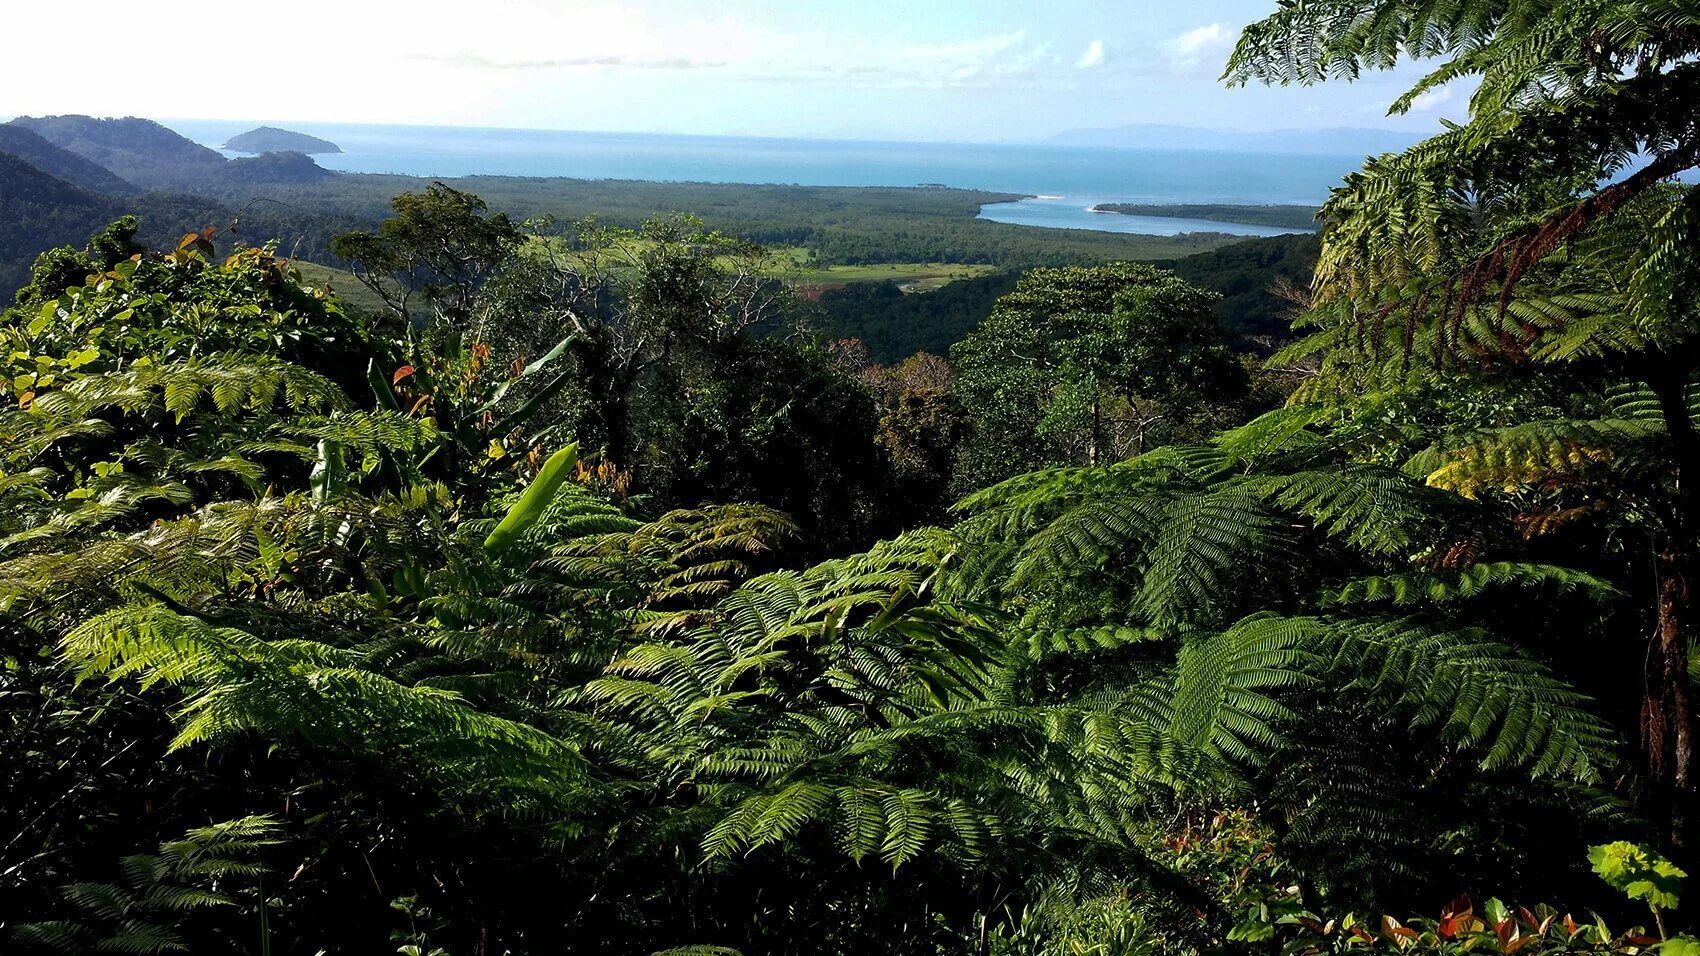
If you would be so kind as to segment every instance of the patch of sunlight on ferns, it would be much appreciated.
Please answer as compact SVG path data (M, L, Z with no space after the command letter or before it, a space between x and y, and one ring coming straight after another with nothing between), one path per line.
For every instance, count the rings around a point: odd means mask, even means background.
M1617 420L1562 420L1534 422L1481 432L1454 446L1432 448L1413 458L1406 467L1407 473L1424 474L1429 484L1472 499L1485 491L1500 490L1509 492L1528 485L1552 485L1581 480L1600 466L1612 462L1634 465L1636 459L1656 460L1648 441L1663 435L1663 422L1640 419Z
M415 453L422 450L436 439L437 431L429 421L394 412L378 411L345 411L328 418L304 418L287 424L278 430L282 433L302 439L303 459L317 453L307 447L320 441L329 441L353 449L365 457L375 457L385 452Z
M565 509L544 521L543 536L563 542L553 546L538 567L585 583L623 584L646 592L635 601L638 609L670 606L699 607L723 596L752 575L750 561L796 535L796 526L785 515L759 505L727 505L671 511L652 522L639 523L581 493L560 495L555 507Z
M1328 409L1316 406L1293 405L1268 412L1239 427L1217 435L1213 442L1239 470L1248 470L1273 461L1325 450L1330 447L1323 435L1314 430L1316 426L1325 422L1329 416Z
M285 548L295 552L302 572L343 568L350 559L381 564L403 558L419 531L417 512L441 501L441 486L422 486L401 495L367 499L350 496L328 503L315 503L299 495L248 502L224 502L205 506L179 519L156 522L142 531L59 543L61 550L23 554L0 562L0 608L38 607L51 614L74 616L93 602L152 589L180 595L223 591L233 570L245 568L268 553L278 557Z
M1362 554L1389 556L1409 552L1442 535L1449 513L1457 511L1456 499L1392 470L1363 465L1270 474L1236 474L1219 467L1225 453L1217 449L1215 481L1202 484L1168 477L1134 478L1131 467L1070 472L1059 484L1033 482L963 504L986 510L970 515L957 530L970 541L983 541L988 529L1003 530L995 514L1007 508L1054 516L1020 545L1007 553L996 544L970 551L969 579L1033 598L1087 578L1118 582L1130 589L1132 608L1148 625L1162 629L1217 621L1238 594L1235 583L1252 569L1286 562L1295 554L1300 530L1308 526ZM1266 425L1292 443L1303 429L1277 420ZM1243 434L1238 438L1252 448L1269 449L1268 435ZM1299 441L1307 456L1314 443ZM1154 463L1143 470L1163 474Z
M949 537L930 532L886 543L868 554L751 580L691 623L663 633L670 639L633 647L583 690L579 698L629 741L635 731L646 759L677 769L658 770L666 779L682 773L725 808L702 839L709 857L745 853L793 839L806 828L825 828L852 858L876 857L896 867L927 851L972 860L1012 822L1044 819L1039 806L1065 808L1085 834L1108 840L1130 820L1139 787L1156 789L1203 776L1176 745L1113 704L1027 708L1004 703L997 636L957 608L923 602L939 565L955 547ZM987 788L988 773L1013 788Z
M1026 641L1026 650L1035 661L1054 656L1064 656L1122 647L1163 639L1171 635L1166 630L1108 624L1059 630L1049 630L1034 626Z
M141 532L123 536L99 538L71 549L26 555L0 562L0 606L10 611L31 607L74 615L81 610L80 600L114 593L138 584L170 591L191 591L221 578L226 568L251 562L260 553L254 533L261 508L240 504L211 506L190 517L173 522L160 522Z
M1395 470L1366 465L1349 465L1333 469L1272 476L1249 483L1286 512L1304 517L1327 536L1341 540L1364 554L1386 556L1404 553L1428 543L1439 534L1459 507L1456 499L1418 484Z
M136 415L157 407L182 422L205 400L220 413L261 413L279 409L306 414L348 409L348 399L334 383L320 374L266 355L217 355L168 365L149 365L74 380L62 388L41 395L33 402L29 411L55 421L81 420L105 409Z
M1165 503L1146 555L1135 607L1156 627L1172 626L1212 620L1229 605L1223 598L1235 592L1232 582L1249 567L1296 556L1291 528L1262 507L1262 498L1255 489L1229 486L1204 495L1179 497ZM1027 566L1024 561L1012 583L1017 587ZM1070 534L1067 518L1055 525Z
M794 782L772 793L748 797L711 829L703 842L703 852L711 858L747 853L791 839L809 825L827 825L841 850L856 862L873 855L897 869L932 848L965 861L977 858L1003 830L996 816L973 808L963 800L920 789L883 786L871 782L835 786L810 782Z
M186 505L194 499L191 489L179 482L156 483L143 476L119 473L91 480L84 487L87 494L53 511L42 521L0 540L0 555L41 546L55 540L98 528L159 504Z

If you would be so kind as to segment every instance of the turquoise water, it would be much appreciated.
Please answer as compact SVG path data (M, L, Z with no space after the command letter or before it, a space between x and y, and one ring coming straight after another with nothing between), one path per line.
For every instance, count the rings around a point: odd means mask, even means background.
M1089 206L1102 202L1275 204L1319 204L1342 176L1360 165L1361 157L1091 148L1036 145L868 142L647 134L270 122L333 141L345 152L315 157L323 167L347 171L449 177L469 175L553 176L592 179L796 184L822 186L908 186L928 184L1067 198L989 207L983 217L1031 225L1125 232L1234 231L1247 235L1273 234L1267 228L1088 213ZM170 120L165 125L211 147L262 122Z
M1238 236L1263 237L1290 234L1301 230L1247 224L1172 217L1139 216L1093 212L1092 207L1101 203L1137 201L1099 196L1043 196L1012 203L989 204L982 207L979 218L1014 224L1052 228L1079 229L1148 235L1168 236L1204 232L1214 232Z

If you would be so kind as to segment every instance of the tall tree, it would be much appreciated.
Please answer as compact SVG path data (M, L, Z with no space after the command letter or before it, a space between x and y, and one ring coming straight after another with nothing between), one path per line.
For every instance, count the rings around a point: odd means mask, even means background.
M1146 264L1118 263L1099 267L1033 270L1022 277L1014 291L999 299L990 317L952 350L955 388L976 429L962 457L962 480L972 488L1047 464L1102 464L1145 449L1161 423L1173 424L1204 399L1234 392L1240 372L1227 350L1213 314L1216 295Z

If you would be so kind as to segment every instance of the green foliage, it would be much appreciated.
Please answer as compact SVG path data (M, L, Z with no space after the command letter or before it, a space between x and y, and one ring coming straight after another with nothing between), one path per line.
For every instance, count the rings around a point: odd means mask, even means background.
M1656 912L1678 908L1682 882L1687 876L1683 870L1647 847L1624 841L1590 847L1588 857L1594 872L1609 884L1628 895L1631 899L1644 901Z
M956 393L976 425L975 436L964 451L960 482L976 488L1045 464L1085 464L1112 461L1145 449L1163 419L1183 416L1201 401L1233 393L1238 367L1232 363L1213 323L1213 294L1149 266L1121 263L1092 268L1034 270L1021 277L1014 291L999 300L988 320L952 350Z
M577 463L577 445L570 445L557 451L547 459L535 478L483 543L486 550L499 551L510 545L538 522L553 502L559 490Z
M1217 296L1173 274L1131 263L1029 271L953 354L880 369L793 326L795 303L761 248L681 216L626 229L516 222L443 184L395 200L384 223L336 241L388 311L359 315L261 249L215 258L217 234L194 233L163 256L134 249L131 223L46 260L24 303L0 319L9 349L0 426L0 701L6 813L29 854L0 884L0 923L36 922L49 945L227 951L236 928L289 951L997 953L1643 951L1655 942L1540 912L1455 903L1433 924L1315 917L1497 883L1573 892L1573 847L1599 829L1682 806L1680 784L1658 759L1641 769L1619 723L1637 712L1645 751L1675 757L1687 676L1683 592L1695 399L1681 307L1685 279L1686 193L1647 188L1614 212L1648 217L1640 238L1610 233L1607 213L1536 256L1517 231L1595 188L1573 146L1476 47L1548 58L1587 24L1629 96L1686 78L1685 13L1642 24L1613 6L1499 7L1301 2L1248 32L1241 61L1298 80L1392 61L1404 47L1457 56L1442 72L1485 74L1478 124L1371 166L1329 204L1314 339L1280 358L1308 377L1297 404L1220 432L1255 401L1216 326ZM1667 910L1678 865L1628 843L1599 851L1611 882ZM1558 95L1551 113L1599 108L1606 84L1568 60L1518 67ZM943 219L978 196L885 190ZM970 488L951 529L928 527L950 474ZM1458 362L1468 350L1553 372L1532 380ZM1652 541L1659 615L1628 611L1646 582L1640 542ZM1449 275L1475 275L1461 319L1434 296ZM1659 657L1603 651L1653 622ZM1480 257L1504 240L1534 263L1497 272ZM112 882L112 858L159 842L151 853ZM1479 293L1512 289L1499 315Z
M183 930L202 910L263 908L265 903L248 884L262 879L267 867L259 858L280 841L278 821L267 816L250 816L190 830L180 838L160 844L157 853L137 853L121 860L123 883L74 883L61 888L63 900L77 915L57 920L25 923L13 931L28 950L66 954L192 952L191 936ZM198 939L200 945L216 944L214 939ZM226 923L225 945L232 943Z
M1693 491L1700 464L1692 388L1700 375L1694 336L1694 192L1680 178L1700 164L1696 127L1697 14L1691 3L1664 1L1518 3L1417 0L1370 2L1291 2L1245 31L1225 76L1232 82L1313 83L1420 60L1428 74L1391 106L1396 113L1451 83L1474 83L1469 117L1407 151L1371 159L1336 191L1322 211L1323 247L1303 324L1313 333L1276 360L1317 370L1298 399L1350 409L1364 391L1414 392L1459 386L1540 396L1526 415L1503 407L1486 422L1461 413L1403 464L1430 484L1482 502L1528 538L1590 565L1635 600L1605 610L1596 633L1629 638L1600 657L1615 662L1618 693L1635 702L1646 784L1660 794L1672 845L1700 800L1689 774L1695 729L1687 675L1696 617L1692 590L1700 538L1700 500Z
M350 263L360 281L411 325L413 303L420 299L431 308L438 320L454 325L471 320L475 299L483 284L515 254L521 240L520 230L503 214L484 215L487 206L477 196L434 182L423 194L403 193L391 202L395 215L385 220L377 233L347 233L332 242L332 252Z

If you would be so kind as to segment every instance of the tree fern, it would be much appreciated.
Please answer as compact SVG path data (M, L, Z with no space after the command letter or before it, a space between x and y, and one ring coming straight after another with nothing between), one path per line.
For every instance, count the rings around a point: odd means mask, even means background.
M281 841L279 821L267 816L250 816L189 830L182 838L161 844L156 853L130 855L122 860L123 884L75 883L61 888L64 900L78 917L18 925L13 932L27 947L58 953L145 953L190 952L188 929L194 926L201 911L244 906L252 891L246 887L267 869L258 857Z

